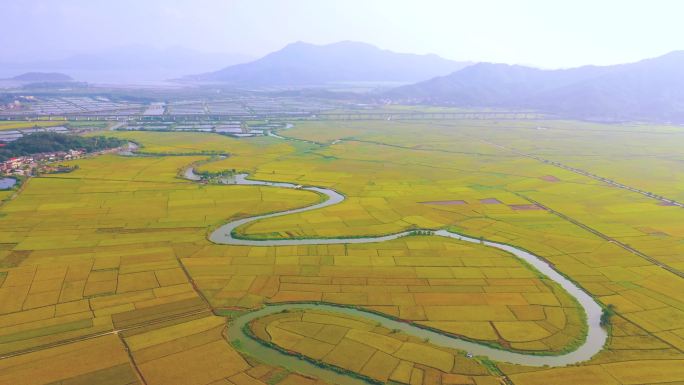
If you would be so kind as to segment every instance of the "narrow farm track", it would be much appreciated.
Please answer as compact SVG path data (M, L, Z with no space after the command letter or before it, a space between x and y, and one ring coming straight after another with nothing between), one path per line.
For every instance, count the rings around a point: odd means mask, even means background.
M619 188L646 196L646 197L660 201L662 204L676 206L684 208L684 203L646 191L635 187L626 185L605 177L593 174L587 171L566 165L560 162L547 159L531 154L522 152L506 146L486 140L480 139L483 142L493 146L513 153L525 157L569 171L610 185Z
M525 157L569 171L610 185L619 188L643 195L649 198L657 200L663 204L668 205L676 206L684 208L684 203L614 181L608 178L596 175L584 170L572 167L559 162L550 160L531 154L522 152L512 148L487 140L474 138L474 139L503 150L510 152L515 155ZM684 278L684 272L665 264L650 256L591 227L551 208L520 194L517 194L534 204L577 226L642 258L680 277ZM397 148L407 150L430 151L450 153L459 153L477 155L483 155L485 154L460 152L438 149L426 149L390 144L381 142L353 139L346 139L348 141L372 144ZM271 136L282 139L291 140L302 140L297 138L286 137L276 134L271 134Z
M427 148L420 148L391 144L375 141L362 140L353 138L345 138L339 139L331 143L324 143L291 137L286 137L274 132L270 131L266 135L276 138L289 141L293 141L317 145L322 147L327 146L341 142L349 142L362 143L393 148L402 150L432 152L450 154L471 155L485 157L491 157L492 155L484 153L459 151L453 151L441 149ZM436 165L430 165L431 168L443 168L453 170L457 170L461 172L474 173L488 175L499 175L500 173L477 170L455 169L452 167L447 167ZM529 176L518 174L514 174L508 173L507 175L517 176L524 178L529 178ZM511 157L517 156L515 153ZM579 182L571 182L575 184Z
M195 316L203 314L210 315L214 313L208 308L173 315L152 320L122 328L116 328L109 330L85 335L73 338L62 340L52 343L33 347L26 349L7 353L0 355L0 360L23 355L47 349L70 344L81 341L92 339L109 335L118 335L124 332L147 327L157 324L161 324L167 322Z
M684 272L665 264L646 254L595 229L585 224L551 208L539 202L521 194L515 194L519 196L549 212L597 236L622 248L652 263L657 266L666 270L680 277L684 278Z
M551 264L540 257L511 245L470 237L445 230L423 229L372 237L337 238L277 239L252 239L235 236L235 230L239 227L259 220L308 211L326 207L340 203L344 200L344 195L331 189L307 186L301 186L289 183L261 181L248 179L244 174L237 176L235 185L255 185L269 187L299 189L325 195L327 199L311 206L234 220L220 227L208 236L211 241L218 244L261 246L307 245L365 243L378 243L411 235L418 231L462 241L480 244L505 251L527 262L548 278L554 281L576 299L586 314L587 328L587 338L576 350L560 355L538 355L509 351L430 330L396 320L390 317L352 308L345 308L331 304L292 303L277 305L269 305L236 318L229 329L229 337L233 340L240 339L244 350L258 358L264 359L273 356L274 350L258 344L245 344L244 341L252 339L243 330L243 326L251 320L284 310L311 309L327 310L370 319L390 329L399 329L408 334L428 338L434 343L441 346L463 350L498 361L535 366L564 366L588 360L602 349L607 339L607 333L600 325L602 308L591 296L553 268Z

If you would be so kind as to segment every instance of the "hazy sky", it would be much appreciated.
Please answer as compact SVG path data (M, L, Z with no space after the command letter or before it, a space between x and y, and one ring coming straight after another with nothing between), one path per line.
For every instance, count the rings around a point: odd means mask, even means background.
M546 67L565 67L583 64L609 64L637 60L684 48L684 1L581 0L547 1L523 0L477 1L415 0L89 0L0 0L3 31L0 35L0 61L20 61L63 56L71 53L137 44L161 47L180 46L206 52L229 52L259 56L298 40L316 43L328 43L343 40L364 41L395 52L435 53L450 59L531 64Z

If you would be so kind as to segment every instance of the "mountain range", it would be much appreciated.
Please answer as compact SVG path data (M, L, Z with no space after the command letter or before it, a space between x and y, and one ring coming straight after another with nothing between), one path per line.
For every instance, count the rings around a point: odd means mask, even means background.
M586 66L568 69L548 70L526 66L495 63L478 63L451 61L438 56L397 53L359 42L344 41L326 45L317 45L301 42L292 43L257 60L249 61L243 55L203 54L180 48L161 50L140 46L115 49L102 53L84 54L49 62L0 66L0 72L9 72L15 67L31 73L2 82L36 83L72 81L53 72L66 72L78 79L90 82L102 81L161 80L181 76L188 68L211 69L239 62L217 71L183 77L182 81L192 83L209 83L238 88L276 88L306 92L330 90L325 97L339 97L405 104L426 104L455 106L470 108L529 109L570 118L609 120L631 120L684 122L684 51L675 51L662 56L633 63L605 66ZM364 96L352 93L331 92L344 84L367 84L369 88L376 88L375 93Z
M586 66L568 69L548 70L526 66L495 63L476 63L451 61L435 55L421 55L397 53L381 49L365 43L344 41L326 45L317 45L300 42L291 44L258 60L230 66L218 71L184 77L184 81L217 83L237 87L300 87L369 82L387 85L401 83L407 84L374 95L376 99L405 104L431 104L475 108L531 109L563 117L604 120L649 120L684 122L684 51L676 51L662 56L633 63L605 66Z
M26 72L18 75L5 78L0 78L0 93L3 89L12 88L37 89L37 88L46 89L71 88L76 87L86 87L88 83L75 81L71 76L62 73L54 72Z
M596 119L625 120L651 120L684 122L684 51L675 51L662 56L633 63L608 66L587 66L570 69L546 70L516 65L488 63L478 63L448 75L389 90L381 96L394 102L403 103L451 105L462 107L495 107L509 109L533 109L568 117Z
M269 54L260 59L251 62L230 66L217 71L187 77L183 80L223 83L231 85L252 87L267 86L293 86L322 85L335 83L378 82L412 83L447 74L473 63L447 60L436 55L422 55L398 53L380 49L370 44L348 41L325 45L317 45L301 42L292 43L280 50Z
M68 75L60 73L32 72L28 72L13 77L9 80L12 80L22 82L48 82L46 83L55 82L71 82L75 80Z

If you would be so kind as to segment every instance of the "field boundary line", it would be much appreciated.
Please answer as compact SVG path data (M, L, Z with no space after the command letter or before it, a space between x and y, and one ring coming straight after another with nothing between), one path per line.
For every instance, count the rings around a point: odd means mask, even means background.
M638 250L591 227L577 220L547 206L522 194L513 191L514 194L523 198L549 212L587 231L636 255L684 279L684 272L667 265L648 255Z

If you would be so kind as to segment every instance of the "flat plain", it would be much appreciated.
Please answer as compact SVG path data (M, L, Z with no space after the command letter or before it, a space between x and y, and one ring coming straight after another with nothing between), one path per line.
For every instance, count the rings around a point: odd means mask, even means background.
M531 354L557 354L573 349L586 335L584 315L572 298L554 283L512 255L488 247L420 234L382 243L264 247L211 244L207 233L231 219L311 205L321 198L307 191L267 187L199 184L178 177L183 169L195 163L200 171L236 170L258 179L327 187L345 194L345 202L327 208L263 220L237 229L240 235L257 239L273 238L354 237L389 234L413 228L446 229L524 248L543 258L614 312L607 327L611 338L603 351L588 362L561 368L530 367L500 363L448 349L347 316L317 312L295 312L263 318L251 325L256 336L281 348L343 370L381 381L411 384L620 384L675 383L684 381L684 281L678 273L684 269L684 212L681 208L562 167L559 163L678 201L684 196L680 174L684 133L681 128L635 125L605 125L565 121L441 121L427 122L297 122L294 128L278 132L289 141L271 137L236 139L209 133L110 132L141 144L141 157L107 155L75 161L80 167L72 173L31 178L20 194L0 207L0 383L223 384L263 383L309 384L326 380L306 378L240 353L240 346L228 342L223 333L231 317L270 303L323 302L361 308L482 343ZM214 154L228 155L225 159L204 163Z

